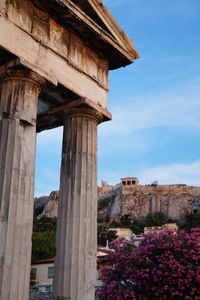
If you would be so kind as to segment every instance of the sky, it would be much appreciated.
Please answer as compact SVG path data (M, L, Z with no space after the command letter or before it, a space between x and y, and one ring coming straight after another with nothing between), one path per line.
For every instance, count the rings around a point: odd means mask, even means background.
M98 183L104 180L111 184L117 184L122 177L138 177L141 184L150 184L156 180L161 184L176 184L180 183L189 185L200 186L200 0L103 0L104 4L108 7L113 15L126 33L134 42L136 48L140 54L140 59L135 60L133 64L109 73L109 110L112 114L113 120L99 125L98 132ZM37 137L36 175L35 184L35 196L48 195L51 191L59 189L59 181L62 135L62 127L53 130L40 133Z

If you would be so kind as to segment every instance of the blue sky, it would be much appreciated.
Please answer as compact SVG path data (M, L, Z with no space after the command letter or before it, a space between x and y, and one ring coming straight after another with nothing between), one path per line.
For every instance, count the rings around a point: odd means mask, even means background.
M110 10L129 37L133 39L136 47L140 54L141 58L137 60L131 65L121 69L110 72L109 110L113 116L113 121L100 124L98 136L99 145L98 150L98 181L105 180L112 184L118 183L121 177L131 176L139 178L141 184L148 184L156 180L161 184L184 183L190 185L200 186L200 0L104 0L104 3ZM36 196L48 194L53 190L59 189L59 180L62 134L62 128L40 133L37 138L37 154L35 192Z

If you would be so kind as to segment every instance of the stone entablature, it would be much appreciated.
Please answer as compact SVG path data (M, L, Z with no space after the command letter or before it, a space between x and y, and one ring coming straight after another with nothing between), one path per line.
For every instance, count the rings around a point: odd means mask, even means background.
M41 131L48 128L52 128L63 125L61 118L61 112L57 109L52 111L51 109L63 105L62 110L68 110L68 102L73 102L73 106L82 105L92 107L103 113L105 121L111 119L111 115L107 109L108 83L108 70L117 68L131 63L134 59L140 57L132 42L124 33L117 23L103 4L95 0L88 0L82 2L90 2L86 5L82 5L81 1L75 1L65 0L64 2L60 0L45 1L31 0L2 0L0 4L0 26L1 30L0 39L0 65L7 63L6 68L27 68L36 72L47 80L48 84L47 89L40 95L38 109L37 132ZM48 109L48 121L46 112Z
M46 12L37 8L27 0L12 0L7 11L8 19L26 32L42 45L55 52L61 57L63 57L74 68L88 76L99 84L104 89L108 90L108 61L99 57L99 55L92 50L75 34L59 24ZM53 78L54 71L52 67L52 73L48 74ZM33 56L38 49L33 49ZM26 16L26 19L22 17L20 16ZM44 61L45 63L45 57L43 57Z

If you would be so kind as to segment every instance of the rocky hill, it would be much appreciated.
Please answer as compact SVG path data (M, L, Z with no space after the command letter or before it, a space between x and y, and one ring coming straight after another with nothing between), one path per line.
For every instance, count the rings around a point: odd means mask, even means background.
M36 211L39 218L43 216L52 217L57 217L58 211L58 202L59 192L57 191L52 191L49 196L44 196L37 198L35 198L34 205L34 210Z
M102 182L102 186L98 188L98 200L100 208L99 215L103 210L103 214L107 213L107 215L110 220L117 219L124 215L129 215L134 218L145 217L150 213L162 212L164 214L168 217L174 219L178 219L187 212L200 212L200 187L187 186L183 184L171 185L160 185L156 184L148 185L139 185L138 180L133 183L129 178L123 179L121 183L115 186L111 186L104 182ZM106 202L108 206L101 209L102 204Z
M133 180L133 178L127 178L120 183L114 186L109 185L105 182L102 182L102 186L98 188L98 214L99 218L106 217L110 220L117 220L124 215L129 215L136 218L146 216L150 213L161 212L165 214L168 218L178 219L187 212L200 212L200 187L187 186L182 184L176 185L159 185L155 184L151 185L139 185L138 180ZM52 217L56 217L58 209L58 200L59 192L54 190L48 197L46 196L35 199L35 208L40 212L39 217L45 216Z

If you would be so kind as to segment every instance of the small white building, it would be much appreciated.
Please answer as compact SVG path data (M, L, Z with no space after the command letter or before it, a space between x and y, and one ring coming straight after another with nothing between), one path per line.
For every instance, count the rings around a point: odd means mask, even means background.
M30 284L31 288L35 288L39 291L46 292L52 292L53 285L54 265L54 258L48 258L50 259L46 259L35 261L33 261L31 265L31 277ZM107 256L107 255L113 251L114 250L104 247L98 247L97 250L97 277L96 286L100 286L103 282L99 279L100 275L100 268L101 264L106 264L106 259L103 258Z
M50 259L45 259L37 261L32 262L31 269L31 287L37 287L39 291L43 291L52 292L53 281L54 267L54 258L48 258Z
M113 231L115 231L117 236L117 237L121 237L129 241L133 240L132 239L132 237L133 233L131 229L127 228L111 228L108 230Z
M138 247L140 243L144 238L142 234L138 235L135 235L134 232L132 236L132 241L135 247Z

